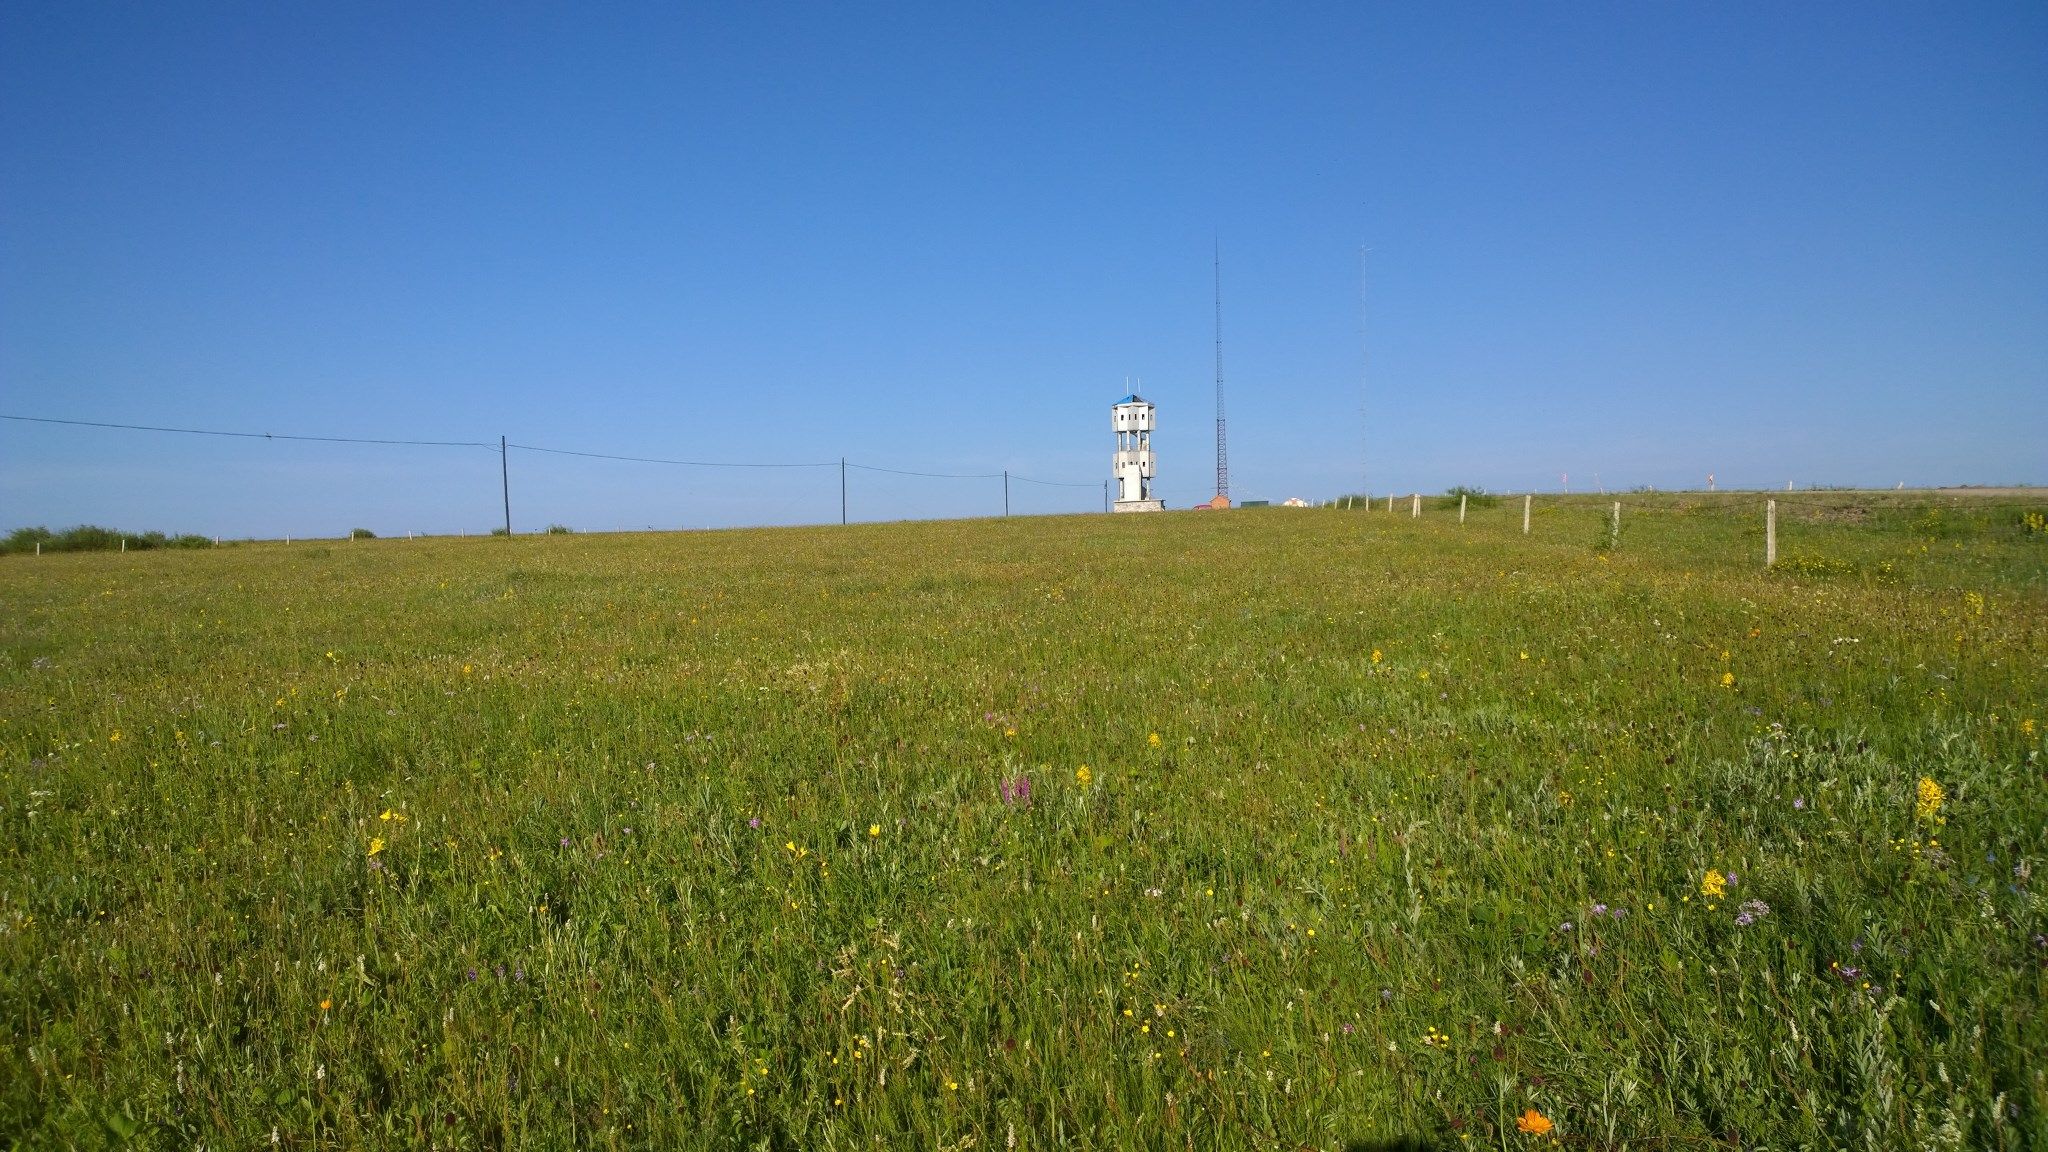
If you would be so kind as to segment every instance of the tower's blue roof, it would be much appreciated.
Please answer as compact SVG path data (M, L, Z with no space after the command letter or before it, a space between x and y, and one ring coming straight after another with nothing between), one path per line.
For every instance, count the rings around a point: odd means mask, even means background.
M1143 398L1133 392L1115 403L1118 405L1137 403L1147 403Z

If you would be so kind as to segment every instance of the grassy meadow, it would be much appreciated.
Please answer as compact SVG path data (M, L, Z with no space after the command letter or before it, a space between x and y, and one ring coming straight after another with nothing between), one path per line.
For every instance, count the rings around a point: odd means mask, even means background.
M1606 498L1542 499L1525 538L1519 499L1457 512L1259 510L665 534L255 544L211 550L0 557L0 1145L27 1148L2048 1148L2048 834L2048 536L2024 519L2042 500L1804 493L1781 499L1779 568L1762 569L1762 495L1627 496L1617 547L1609 547Z

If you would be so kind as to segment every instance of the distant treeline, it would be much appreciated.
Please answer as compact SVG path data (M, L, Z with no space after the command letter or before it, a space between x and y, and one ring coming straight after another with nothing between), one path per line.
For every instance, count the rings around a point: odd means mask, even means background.
M215 546L212 538L195 534L171 536L155 531L137 534L91 525L82 525L55 532L44 527L20 528L8 534L0 545L0 552L11 553L86 551L116 551L124 548L144 550L168 548L209 548Z

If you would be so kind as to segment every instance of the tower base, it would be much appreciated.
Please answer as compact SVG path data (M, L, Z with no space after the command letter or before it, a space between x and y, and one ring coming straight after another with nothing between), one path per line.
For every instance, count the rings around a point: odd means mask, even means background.
M1159 499L1144 499L1140 500L1116 500L1112 505L1113 512L1121 513L1126 512L1148 512L1164 510L1164 501Z

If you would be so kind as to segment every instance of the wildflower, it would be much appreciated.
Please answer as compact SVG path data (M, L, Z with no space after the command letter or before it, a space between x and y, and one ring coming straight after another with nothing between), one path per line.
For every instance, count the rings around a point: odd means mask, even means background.
M1946 823L1938 814L1945 800L1945 791L1940 784L1929 777L1921 777L1916 788L1915 818L1921 822Z
M748 824L751 829L760 829L762 821L758 816L750 818Z
M1517 1130L1525 1134L1541 1136L1550 1134L1554 1127L1553 1122L1534 1108L1528 1108L1516 1121Z
M1714 869L1708 869L1704 874L1701 884L1701 894L1710 898L1720 898L1725 895L1726 879L1722 873Z
M385 847L385 841L381 838L373 837L370 842L366 855L370 857L374 857L380 853Z
M1721 677L1720 682L1724 688L1730 688L1734 687L1735 679L1732 672L1724 672Z
M1802 797L1793 800L1793 808L1796 810L1804 810L1806 806L1806 800Z
M1028 805L1031 787L1028 776L1020 774L1013 779L1002 782L1001 789L1004 802L1012 806Z
M320 1009L323 1013L329 1011L332 1003L331 999L323 999L319 1005Z
M109 743L118 743L123 739L122 734L118 729L112 731L109 737Z
M1429 672L1426 668L1419 672L1419 679L1426 682L1429 678Z
M1371 652L1371 661L1375 664L1380 663L1383 658L1383 653L1377 648Z
M1161 746L1161 736L1155 731L1148 734L1148 743L1150 747L1157 748Z
M1744 903L1735 919L1737 926L1747 927L1768 916L1771 910L1768 904L1760 900L1749 900Z
M881 830L879 824L871 824L869 830L869 834L871 838L879 837Z
M1082 764L1077 769L1075 773L1075 778L1078 783L1085 787L1092 781L1092 773L1088 765Z

